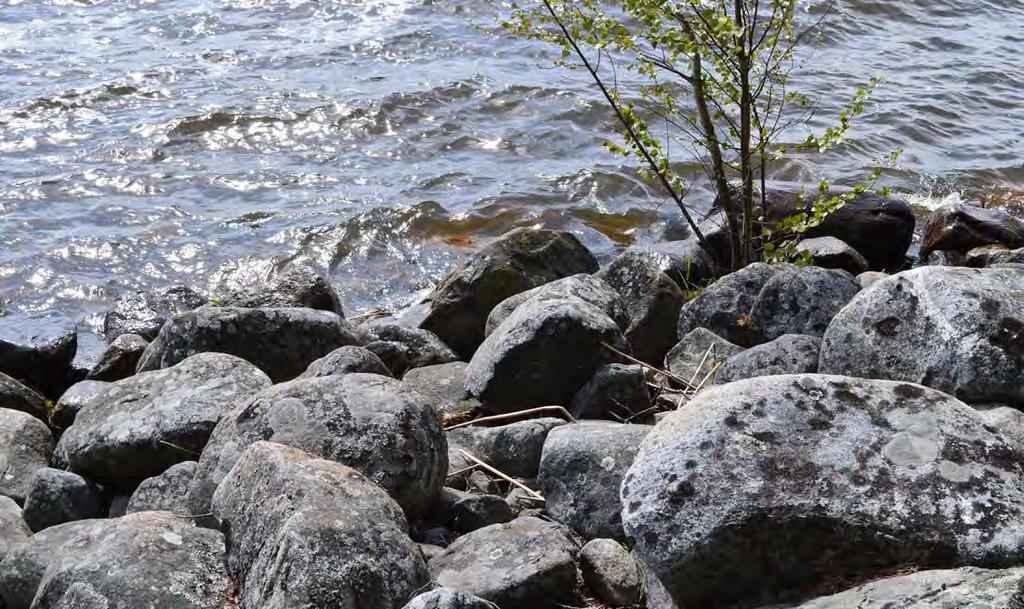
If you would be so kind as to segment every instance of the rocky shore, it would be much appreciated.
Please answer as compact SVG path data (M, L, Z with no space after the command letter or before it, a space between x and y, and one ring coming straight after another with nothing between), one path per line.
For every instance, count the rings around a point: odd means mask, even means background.
M712 252L691 238L626 249L602 265L572 234L544 229L515 229L485 246L443 278L421 304L395 315L346 317L334 286L311 270L296 266L246 290L206 295L182 285L122 296L104 319L108 348L90 370L75 369L75 329L31 338L0 328L0 609L335 609L538 609L567 607L887 609L1024 608L1024 231L1015 218L995 210L953 204L934 211L920 228L906 201L863 196L826 221L800 244L815 266L755 264L724 274L724 235L711 217L704 226ZM793 209L792 192L772 193L769 217Z

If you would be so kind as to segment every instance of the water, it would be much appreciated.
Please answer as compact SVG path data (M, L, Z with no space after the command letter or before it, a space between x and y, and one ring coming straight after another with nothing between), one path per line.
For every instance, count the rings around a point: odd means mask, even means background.
M480 27L493 25L493 10L479 0L0 0L0 307L8 324L57 313L79 321L89 344L110 301L124 290L181 283L203 286L250 277L286 260L306 261L331 274L349 311L403 303L483 241L516 226L544 225L572 230L605 257L622 243L651 241L674 208L601 148L612 122L581 75L549 69L550 51L533 43L496 38ZM857 181L871 158L901 145L907 151L885 179L924 207L952 199L1024 207L1024 71L1019 68L1024 39L1024 0L840 0L826 27L823 48L798 76L804 90L822 94L822 116L832 115L871 74L888 78L845 145L825 158L798 157L779 164L774 177L791 180ZM697 206L708 197L699 179L689 194ZM683 165L696 178L696 164Z

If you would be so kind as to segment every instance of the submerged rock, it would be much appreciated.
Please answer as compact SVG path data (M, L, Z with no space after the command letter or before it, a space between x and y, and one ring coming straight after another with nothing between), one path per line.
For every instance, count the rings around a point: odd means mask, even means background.
M53 452L54 441L51 432L42 421L26 413L0 407L0 487L0 495L10 497L19 503L23 502L31 487L34 473L48 466Z
M124 334L135 334L152 341L168 319L199 307L207 302L206 297L188 286L179 285L165 288L124 294L116 300L112 309L104 317L104 334L109 343Z
M994 433L977 412L953 398L915 384L821 375L792 375L750 379L704 390L682 409L670 415L647 436L622 484L623 524L641 559L651 568L680 606L754 605L810 594L823 581L847 581L890 573L897 568L1015 564L1024 558L1024 459L1021 446Z
M1000 210L984 208L957 203L942 206L931 213L925 222L921 251L921 259L926 260L932 251L950 251L963 253L980 246L999 244L1012 248L1024 247L1024 221Z

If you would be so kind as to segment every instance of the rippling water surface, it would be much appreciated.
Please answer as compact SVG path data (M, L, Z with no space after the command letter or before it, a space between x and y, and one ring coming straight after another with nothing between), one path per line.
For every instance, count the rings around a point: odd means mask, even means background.
M330 273L349 310L398 303L436 278L481 241L515 226L546 225L572 229L593 249L609 255L616 244L650 241L674 209L600 148L610 129L609 117L579 75L549 69L550 50L525 42L495 38L482 27L494 24L493 10L479 0L0 0L0 308L9 324L28 316L64 313L94 331L111 300L124 290L183 282L199 286L258 273L289 259L307 261ZM886 179L922 205L955 199L1024 207L1024 0L840 0L827 25L821 50L799 75L804 90L822 95L823 115L834 113L871 74L888 78L846 144L826 158L791 158L774 169L777 179L852 181L862 177L866 162L899 145L907 151ZM706 198L699 183L690 192L695 202Z

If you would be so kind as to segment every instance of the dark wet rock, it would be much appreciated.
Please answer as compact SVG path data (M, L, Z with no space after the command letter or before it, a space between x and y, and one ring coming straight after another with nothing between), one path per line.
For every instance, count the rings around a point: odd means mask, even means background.
M512 507L504 498L494 495L469 493L450 488L443 488L434 510L435 514L434 519L443 523L454 531L461 533L466 533L489 525L509 522L516 517Z
M0 496L0 561L1 563L8 552L28 540L32 532L22 518L21 509L13 499L5 496Z
M695 329L702 327L735 344L745 346L752 344L749 328L749 315L766 283L778 273L777 267L762 263L755 263L719 279L682 307L678 317L677 336L682 338Z
M753 347L729 358L721 368L715 380L719 383L726 383L753 377L817 372L822 339L816 337L792 334L787 334L767 343Z
M782 264L776 266L777 274L767 281L755 301L749 313L749 328L753 344L768 342L786 334L799 334L821 337L832 319L861 289L852 276L844 271Z
M123 334L137 334L148 340L153 340L165 322L170 318L201 306L207 302L206 297L190 287L178 285L166 288L124 294L116 300L113 307L106 315L104 321L104 333L108 342L112 342Z
M131 496L126 494L120 494L113 496L110 500L107 518L118 518L127 514L127 507L130 500ZM179 514L180 517L183 514Z
M312 362L298 378L307 378L356 373L368 373L391 377L391 372L375 353L363 347L355 346L343 346Z
M868 271L857 275L856 280L861 289L866 289L878 282L888 277L888 273L872 271Z
M605 345L620 349L625 348L624 340L616 323L598 308L574 297L538 297L523 303L485 340L469 362L466 385L471 394L482 402L485 409L497 412L511 412L532 407L568 403L576 392L591 378L597 369L618 358Z
M0 495L10 497L19 503L23 502L32 484L32 478L36 471L48 467L53 451L54 440L50 431L42 421L24 412L0 408L0 487Z
M125 508L125 513L131 513L147 511L167 511L180 515L188 515L187 494L197 471L198 463L194 461L186 461L172 466L158 476L152 477L145 480L140 484L131 496Z
M122 334L113 340L86 377L87 380L111 382L126 378L134 374L139 360L149 343L145 338L136 334Z
M1024 449L996 434L975 410L951 397L915 384L821 375L793 375L755 378L703 390L683 409L671 414L647 436L622 484L623 525L641 559L653 570L680 606L750 606L809 595L824 581L853 581L912 567L1015 564L1024 556Z
M472 595L446 588L439 588L422 594L410 601L403 609L499 609L493 603Z
M229 533L228 569L239 584L239 606L243 609L274 607L366 607L398 609L429 582L429 574L420 551L407 535L407 524L400 507L383 490L354 469L336 462L315 458L300 450L271 442L255 442L243 452L213 497L213 513Z
M743 352L744 348L733 344L709 330L699 326L681 338L679 343L666 355L665 366L672 374L698 387L706 378L709 383L717 379L721 368L727 360Z
M593 540L584 545L580 553L581 573L588 588L596 597L610 607L631 607L639 602L643 594L641 573L636 562L626 549L618 541L603 538Z
M831 596L823 597L798 605L792 609L1009 609L1024 606L1024 569L991 570L971 567L949 570L931 570L874 581Z
M488 316L484 334L489 335L521 305L528 300L535 298L554 298L575 297L600 309L623 330L629 326L629 319L620 296L612 287L603 280L593 275L579 274L557 280L507 298L496 306Z
M195 354L205 352L227 353L245 359L265 372L275 383L293 379L303 372L313 361L328 354L339 347L360 344L351 324L333 313L305 308L252 309L220 307L204 307L174 317L165 325L139 361L138 372L170 367Z
M912 240L915 226L915 218L913 210L907 201L896 197L884 197L872 194L862 194L827 215L822 223L806 232L806 238L825 237L834 237L848 244L867 259L871 270L899 270L904 266L906 254ZM818 192L814 186L808 186L802 197L798 188L768 188L766 219L773 224L814 202ZM843 194L843 189L834 188L829 191L829 196Z
M270 381L261 371L242 359L220 353L201 353L167 369L143 373L108 385L79 411L74 423L61 437L58 450L66 458L71 469L105 485L129 490L146 478L160 474L171 465L194 458L205 446L211 433L223 415L269 385Z
M989 245L974 248L966 253L964 259L964 265L969 267L984 268L999 264L1015 264L1024 263L1024 248L1020 248L1011 250L1002 245Z
M44 421L48 420L48 411L45 397L40 393L5 374L0 373L0 408L4 408L24 412Z
M607 419L624 420L639 417L651 409L652 402L644 368L638 365L610 364L598 369L590 381L579 390L573 398L569 409L571 414L578 419Z
M1024 247L1024 221L1003 211L956 203L942 206L931 213L925 222L921 251L921 259L927 259L932 251L949 251L965 253L974 248L987 245L1000 244L1010 248Z
M50 414L50 423L59 430L64 430L72 425L78 413L88 402L106 389L109 383L102 381L85 380L74 384L64 392L53 407Z
M479 407L479 403L472 399L465 387L466 371L468 365L464 362L451 362L411 369L402 378L403 385L425 397L433 409L443 418L447 416L458 416Z
M686 240L661 242L642 247L636 246L630 249L637 249L680 287L686 291L693 289L715 276L717 267L711 256L703 249L694 237Z
M817 237L803 240L795 247L798 253L807 253L816 267L845 270L854 276L869 271L870 266L867 260L856 250L846 243L834 237Z
M30 528L36 532L62 523L102 517L104 513L103 497L99 488L90 481L74 473L50 468L44 468L36 471L32 479L30 489L26 497L22 516Z
M927 385L971 403L1000 402L1016 406L1024 404L1024 325L1024 272L1011 269L976 269L945 267L923 267L895 275L861 292L833 321L824 337L819 371L853 376L908 381Z
M922 256L923 264L929 266L965 266L966 260L964 253L949 251L934 251L929 253L927 257Z
M644 425L629 425L607 422L584 422L557 427L548 434L540 464L538 481L546 501L547 512L557 521L573 529L586 539L602 537L624 539L619 491L623 476L631 464L641 442L653 427Z
M72 321L62 318L48 318L24 320L18 323L0 324L0 372L25 384L52 400L57 398L72 382L71 367L77 350L77 328Z
M189 506L192 514L207 514L213 491L234 464L243 449L256 441L265 440L299 448L317 457L333 460L358 470L392 494L410 517L422 514L433 504L447 473L447 443L436 414L420 395L407 391L396 379L370 374L354 373L348 375L301 379L273 386L225 416L203 450L195 480L189 494Z
M246 308L277 308L302 307L332 312L344 318L344 313L338 295L327 279L309 267L291 265L282 270L275 271L259 282L233 288L226 286L217 291L217 296L212 300L219 306Z
M596 259L571 233L551 230L520 228L507 233L483 248L470 259L448 274L427 298L431 308L420 323L422 327L435 333L463 358L468 359L484 339L484 331L487 318L493 308L508 297L555 280L580 273L593 273L599 268Z
M432 560L429 565L433 580L442 586L468 593L493 602L503 609L553 609L579 602L578 577L576 561L578 550L558 525L533 518L520 517L506 524L492 525L465 535L447 548L444 553Z
M195 527L190 521L162 512L146 512L109 520L85 520L58 525L36 534L26 543L15 548L0 565L0 601L6 603L6 609L78 609L164 607L178 609L228 609L235 606L232 598L232 586L224 567L224 537L220 532Z
M540 460L546 437L551 430L566 423L560 418L538 418L495 427L468 426L450 430L448 436L450 443L455 447L462 447L473 455L510 476L529 478L537 475Z
M629 322L623 333L634 357L651 365L659 366L668 350L675 344L675 335L680 309L687 299L683 291L663 270L663 266L647 251L637 248L629 248L595 275L618 291Z
M393 374L400 379L409 369L457 361L460 357L438 337L430 331L389 323L370 323L359 326L356 332L360 340L368 350L376 354Z

